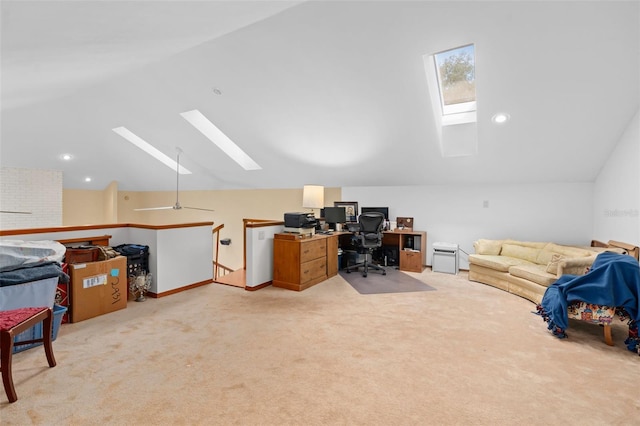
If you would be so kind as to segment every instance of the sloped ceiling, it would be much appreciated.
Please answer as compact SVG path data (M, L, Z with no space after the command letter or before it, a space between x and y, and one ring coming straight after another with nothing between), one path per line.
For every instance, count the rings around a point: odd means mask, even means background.
M115 180L121 190L175 190L175 173L128 143L110 129L123 125L173 158L179 146L184 152L180 162L194 173L180 178L181 189L296 188L309 183L331 186L373 186L454 183L545 182L593 181L638 107L640 95L640 11L639 2L386 2L382 1L246 2L82 2L2 2L2 122L0 152L1 166L64 170L64 188L102 189ZM442 158L421 56L468 43L475 43L478 108L478 155ZM179 113L198 108L263 167L261 171L244 171L183 119ZM493 125L490 116L504 110L513 118L504 126ZM74 160L64 164L58 156L72 152Z

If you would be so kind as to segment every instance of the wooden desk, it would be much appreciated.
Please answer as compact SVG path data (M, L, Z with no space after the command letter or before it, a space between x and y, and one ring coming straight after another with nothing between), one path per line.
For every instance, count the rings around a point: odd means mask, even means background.
M301 291L321 282L337 274L338 268L338 235L315 235L311 237L302 237L296 234L274 234L274 268L272 286L286 288L292 290Z
M342 231L327 235L317 234L311 237L302 237L296 234L284 233L274 235L274 257L273 286L292 290L301 291L338 274L338 249L341 238L343 250L347 247L346 238L351 238L352 233ZM384 231L383 236L382 246L398 247L399 267L400 271L421 272L426 264L426 232L420 231L401 230L396 231Z
M392 247L398 251L398 262L399 270L411 272L422 272L426 263L426 251L427 235L425 231L402 230L397 230L393 231L383 231L382 248L388 247ZM333 233L339 235L340 245L344 250L356 248L351 246L350 240L352 233L347 232Z

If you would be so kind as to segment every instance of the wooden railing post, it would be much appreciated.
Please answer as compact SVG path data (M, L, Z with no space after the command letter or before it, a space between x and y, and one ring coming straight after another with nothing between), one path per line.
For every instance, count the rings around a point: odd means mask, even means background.
M224 224L221 224L212 230L212 234L216 234L216 248L214 264L214 280L218 278L218 261L219 245L220 237L219 232L223 227L224 229Z

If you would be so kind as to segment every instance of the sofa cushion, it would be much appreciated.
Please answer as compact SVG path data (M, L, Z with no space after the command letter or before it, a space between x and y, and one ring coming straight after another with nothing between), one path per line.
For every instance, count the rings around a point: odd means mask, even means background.
M537 258L535 263L543 265L547 265L551 260L553 255L556 254L560 254L553 251L554 245L555 247L554 243L549 243L545 245L545 246L539 253L538 258Z
M545 250L549 250L555 253L561 254L568 258L577 257L582 257L594 255L594 251L576 247L559 245L554 243L551 243L545 247Z
M525 279L547 287L557 280L557 275L546 272L546 265L530 264L525 265L517 265L510 267L508 271L510 275Z
M541 249L511 244L506 243L502 245L502 249L500 253L501 256L506 256L525 260L529 262L535 263Z
M545 248L549 243L547 242L541 242L521 241L508 239L503 241L503 244L511 244L526 247L541 249Z
M485 255L471 254L469 257L469 263L477 265L486 267L494 270L504 272L508 272L510 267L516 265L520 265L531 264L526 260L499 255Z
M592 264L595 260L597 256L597 253L595 253L591 256L567 258L560 261L557 268L563 270L558 272L564 274L579 275L583 275L587 273Z
M551 258L551 259L547 265L546 270L546 272L554 275L557 276L558 267L558 263L566 257L564 255L554 253Z
M502 248L503 240L495 240L481 239L474 242L474 249L476 254L491 255L499 255Z

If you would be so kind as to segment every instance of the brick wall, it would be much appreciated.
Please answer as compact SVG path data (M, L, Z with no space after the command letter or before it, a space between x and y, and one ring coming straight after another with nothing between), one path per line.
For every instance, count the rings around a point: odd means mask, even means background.
M14 168L4 168L0 168L0 210L21 211L28 211L32 214L18 214L0 213L0 229L6 230L11 229L50 227L62 226L63 171Z

